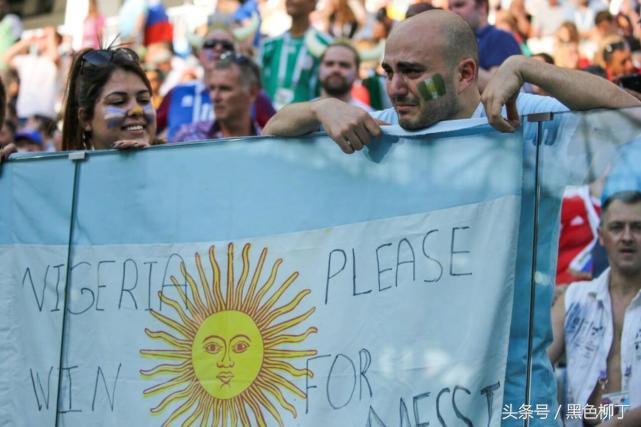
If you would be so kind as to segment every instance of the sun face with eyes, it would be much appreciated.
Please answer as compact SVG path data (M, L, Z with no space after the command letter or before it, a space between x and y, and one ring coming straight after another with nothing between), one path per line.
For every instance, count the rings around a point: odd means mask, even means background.
M207 392L215 398L228 399L238 395L251 386L261 369L264 350L262 337L254 321L247 314L237 311L224 311L212 315L206 319L200 327L194 339L192 347L192 362L196 376Z
M275 261L267 278L261 278L267 255L267 247L261 251L252 275L250 275L250 243L244 246L242 252L242 271L237 281L234 274L234 245L229 243L227 250L227 279L224 293L221 284L221 274L213 245L209 251L211 270L211 285L199 254L195 254L195 262L200 280L200 287L182 263L181 272L190 291L190 296L175 277L171 279L181 299L180 303L160 293L160 300L177 314L173 317L151 309L151 315L173 332L144 330L148 337L164 343L165 348L140 350L143 357L169 361L157 365L152 369L140 371L143 378L169 377L164 381L144 390L145 397L164 395L161 401L151 410L151 414L170 413L163 426L170 425L179 420L185 425L266 425L266 414L283 426L281 407L297 418L297 411L288 399L291 394L304 401L306 394L292 381L292 377L313 377L312 371L294 366L290 361L315 356L316 350L295 348L318 330L314 326L301 331L299 326L315 312L314 306L301 313L298 308L305 297L312 292L308 289L300 290L284 304L278 303L299 276L298 272L292 273L275 287L282 258Z

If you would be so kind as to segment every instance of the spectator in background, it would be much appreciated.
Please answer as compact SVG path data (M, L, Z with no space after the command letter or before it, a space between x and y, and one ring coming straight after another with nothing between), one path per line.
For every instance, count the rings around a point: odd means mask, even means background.
M367 111L372 111L370 106L352 97L351 91L358 76L358 71L360 67L360 59L358 51L347 41L335 41L327 47L320 59L319 76L319 80L321 84L321 97L333 97L361 108Z
M266 40L261 47L260 58L263 85L267 94L277 110L290 103L310 100L318 96L319 92L318 83L318 70L320 50L330 42L329 37L311 28L310 21L310 14L316 9L316 0L286 0L286 9L292 20L291 28L282 35Z
M259 10L257 0L239 0L239 5L233 14L233 18L236 23L240 25L247 25L250 20L255 16L258 20L258 30L255 32L252 44L254 48L258 48L260 44L261 34L262 17Z
M0 82L0 126L4 131L4 122L7 102L5 89L1 79ZM5 143L0 143L0 166L2 165L2 161L10 156L10 154L14 153L16 150L15 144L11 140Z
M122 43L134 46L142 45L145 33L145 25L147 17L148 7L147 0L125 0L120 8L118 17L119 33Z
M574 282L556 301L552 309L553 342L548 349L548 354L553 365L565 352L567 363L568 403L584 408L588 405L599 407L609 402L617 404L624 403L633 408L641 406L641 303L641 221L641 194L637 191L620 191L607 196L602 206L601 223L598 229L599 240L605 248L610 265L608 269L597 278L588 282ZM582 419L568 421L567 426L584 425ZM627 397L624 402L615 401L622 398L622 393Z
M421 2L417 3L414 3L408 6L405 16L405 20L412 17L420 13L430 10L435 9L435 8L431 3L425 2Z
M471 26L475 33L478 44L479 52L479 75L478 82L481 92L495 71L509 56L521 54L521 49L519 45L512 34L499 29L488 23L488 17L489 5L488 0L450 0L449 5L450 10L459 15Z
M151 86L151 99L153 107L157 110L160 106L163 98L160 94L160 88L163 81L163 74L159 69L152 65L145 65L145 74L146 74Z
M33 129L29 128L25 128L15 134L14 142L18 152L38 152L45 151L44 142L42 136L38 130Z
M634 32L634 28L631 21L630 17L622 13L616 14L616 16L614 21L619 33L625 40L629 47L632 52L636 51L641 50L641 44L639 40L635 37Z
M531 26L531 21L532 17L527 13L524 0L512 0L508 9L510 13L516 21L517 27L518 32L523 40L526 42L532 31Z
M576 25L571 21L564 21L555 33L553 55L556 65L561 67L575 69L582 69L590 65L589 61L581 56L579 50L580 36Z
M548 0L541 3L533 13L532 26L532 36L541 38L544 37L552 37L557 30L564 21L574 21L574 8L568 3L562 3L557 0Z
M252 117L252 107L260 90L260 73L257 65L249 58L229 51L215 64L208 76L208 87L211 100L212 99L215 116L215 120L208 120L183 126L176 135L176 140L181 142L261 135L262 128Z
M52 119L56 117L56 105L59 89L57 82L59 62L59 48L61 37L53 27L46 27L42 34L23 39L11 47L5 54L4 58L6 62L17 70L20 81L20 88L16 106L18 118L23 121L32 116L37 115L48 117Z
M179 85L167 93L158 110L158 127L160 132L166 129L168 142L177 142L176 133L184 125L205 121L211 121L215 118L208 89L204 82L208 81L209 73L213 70L223 54L236 51L235 38L227 26L215 25L206 35L198 52L198 58L204 70L204 80L196 80ZM268 121L275 111L267 96L261 91L257 96L252 112L254 118L261 127Z
M98 49L102 47L104 26L105 26L105 17L100 13L97 0L89 0L88 12L83 22L83 33L81 47L84 48L89 48Z
M330 0L326 10L327 32L332 38L343 38L352 39L365 22L365 18L366 12L360 0Z
M162 0L148 0L144 28L144 45L147 46L159 43L167 44L172 51L173 47L173 27L168 17Z
M633 64L630 50L624 39L620 36L616 35L612 35L603 39L601 43L596 57L594 62L605 70L606 75L609 80L615 80L620 77L637 72Z
M517 22L513 14L508 10L497 10L495 17L495 26L499 29L507 32L511 34L517 42L521 50L521 53L527 56L531 56L531 53L524 37L519 31Z
M9 4L7 0L0 0L0 69L5 68L6 64L2 58L7 50L20 39L22 32L22 23L20 19L17 15L10 13Z
M595 14L594 10L590 6L590 0L578 0L577 8L574 13L574 22L580 35L580 39L585 39L589 37L591 32L594 27L595 23Z

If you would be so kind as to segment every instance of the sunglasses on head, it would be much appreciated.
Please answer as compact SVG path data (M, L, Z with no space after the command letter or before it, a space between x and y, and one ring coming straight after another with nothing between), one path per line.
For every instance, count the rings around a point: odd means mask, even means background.
M128 48L116 48L114 49L93 49L84 53L81 58L81 73L82 73L86 64L97 67L103 66L110 63L115 59L129 61L139 63L139 57L136 52Z
M221 55L220 60L221 63L234 63L238 65L243 65L251 62L250 58L244 55L233 52L226 52Z
M219 45L221 46L223 50L230 51L234 51L234 43L228 40L216 39L211 38L213 39L208 39L203 42L203 46L201 46L205 49L212 49Z

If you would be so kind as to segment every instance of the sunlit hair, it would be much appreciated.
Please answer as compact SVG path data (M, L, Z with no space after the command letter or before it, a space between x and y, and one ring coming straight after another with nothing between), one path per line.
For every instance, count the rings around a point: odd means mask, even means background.
M627 205L631 205L636 204L641 202L641 192L633 190L629 191L623 191L617 192L608 197L603 204L601 210L601 219L603 219L606 212L614 200L618 200ZM603 221L601 221L601 226L603 226Z
M244 55L232 52L228 52L223 54L220 59L214 67L215 70L224 70L232 68L235 64L239 68L240 78L240 82L247 87L257 87L261 89L260 70L257 64L250 58Z
M85 59L85 55L95 52L115 52L120 48L112 48L103 50L85 49L77 53L71 66L65 90L62 138L62 150L93 149L90 135L84 130L80 121L79 110L84 109L84 119L89 120L93 119L94 110L103 88L110 78L114 71L118 69L135 74L140 78L151 93L151 85L139 62L123 55L112 54L110 58L100 65L92 65Z

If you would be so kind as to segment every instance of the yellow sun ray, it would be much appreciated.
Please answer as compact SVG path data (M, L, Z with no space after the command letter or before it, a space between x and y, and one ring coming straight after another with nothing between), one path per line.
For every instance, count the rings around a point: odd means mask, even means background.
M213 287L215 300L214 301L214 311L220 311L224 302L222 294L220 276L220 268L217 261L215 257L215 247L211 245L209 252L210 262L212 266L213 277L212 284Z
M165 426L169 426L178 418L189 410L196 402L196 396L192 395L184 403L174 410L167 420L163 423L163 427Z
M193 300L193 304L195 311L191 313L198 315L194 320L196 320L198 324L207 317L207 310L202 301L199 294L198 287L194 279L187 270L184 262L181 262L180 267L181 272L186 281L189 286L192 296Z
M265 361L263 366L267 369L274 371L282 371L286 372L291 375L297 377L301 377L308 376L309 378L313 378L313 372L307 369L302 369L296 368L290 364L286 362L278 361Z
M264 394L263 390L256 388L255 393L256 391L256 396L261 405L266 408L269 413L274 417L280 426L283 426L283 423L281 415L278 412L275 406L271 402Z
M171 364L161 364L151 369L147 370L140 370L140 373L147 378L151 378L155 377L159 375L170 374L180 374L186 372L190 367L191 361L187 360L182 363L177 365Z
M143 392L145 396L152 396L162 392L165 392L172 388L187 382L187 380L191 378L191 373L186 373L175 377L174 378L163 383L158 384L147 389ZM171 393L175 393L175 391Z
M243 268L241 274L236 290L235 298L234 299L236 303L232 308L234 309L238 309L242 307L242 297L246 280L248 276L249 270L249 250L251 246L249 244L245 244L242 251Z
M282 322L271 327L266 330L264 336L268 338L272 337L276 334L295 326L301 323L311 316L315 310L315 308L311 308L306 312L289 320Z
M151 309L150 314L158 320L165 324L167 326L173 329L178 332L186 338L193 338L193 331L172 319L153 309Z
M265 312L261 316L260 312L256 317L258 325L262 328L268 326L275 320L279 317L285 314L292 312L300 303L304 297L311 293L311 291L307 289L298 293L298 295L289 303L270 312Z
M151 338L161 340L174 347L182 349L186 349L191 348L189 341L184 339L180 339L164 331L152 331L146 328L145 329L145 334Z
M183 322L187 323L191 326L198 324L203 320L199 319L197 315L197 310L193 303L189 299L184 291L183 292L182 286L174 276L171 276L170 279L174 285L174 289L177 291L183 302L186 306L189 312L196 315L193 320L188 318L180 306L178 302L169 297L162 292L163 291L159 292L159 297L162 302L169 305L177 311Z
M252 279L246 295L243 301L243 305L246 307L249 307L254 296L255 291L260 278L267 254L267 248L263 248L260 254Z
M265 283L261 288L256 295L254 299L250 304L248 308L250 310L255 311L262 300L264 296L270 289L273 285L276 279L279 268L282 263L282 259L277 259L272 267L269 277Z
M205 303L206 307L210 309L215 306L214 301L214 297L212 293L213 282L211 287L206 276L205 270L202 263L202 260L199 253L195 253L195 259L196 265L199 275L201 281L203 294L205 299Z
M272 395L277 400L279 404L289 412L295 418L297 417L297 413L295 407L289 402L285 398L283 394L280 389L273 384L266 381L258 380L260 385L261 385L261 389Z
M161 359L168 360L188 360L191 356L191 352L174 350L141 350L141 355L148 357Z
M291 382L278 374L273 372L265 372L264 377L259 380L263 382L270 385L277 384L287 389L292 393L302 399L305 399L305 393L296 386Z
M298 271L290 275L270 298L265 302L257 313L257 318L261 318L264 314L269 312L274 304L278 301L283 294L289 287L299 276Z
M313 333L319 332L316 327L309 327L304 333L296 335L280 335L273 339L269 340L265 340L266 346L273 347L281 344L288 343L298 343L303 341L309 337Z
M242 246L240 274L237 280L234 273L235 244L229 242L226 253L225 292L223 296L221 271L213 245L208 250L212 273L210 282L199 254L194 255L197 277L190 274L184 262L179 268L190 291L190 296L174 276L170 277L185 308L176 300L160 293L161 301L173 309L174 315L165 315L151 309L152 317L175 332L145 330L147 337L169 347L158 349L144 349L139 352L143 357L175 361L179 363L161 363L149 370L139 370L144 379L163 377L167 380L144 390L144 396L164 396L158 404L149 411L154 414L170 412L163 425L179 422L185 425L217 426L240 425L266 426L265 414L269 414L279 425L283 425L283 414L296 418L298 413L289 396L296 396L296 401L307 398L299 387L288 378L312 377L313 373L307 369L298 368L287 361L314 356L318 351L299 347L312 334L319 331L312 325L302 333L286 333L307 320L315 311L314 306L301 313L297 309L311 292L308 288L300 290L284 305L280 301L300 279L299 272L293 272L283 280L278 278L283 259L274 260L266 280L261 279L268 254L268 248L261 249L250 281L250 243ZM288 314L295 316L274 324L281 317Z

